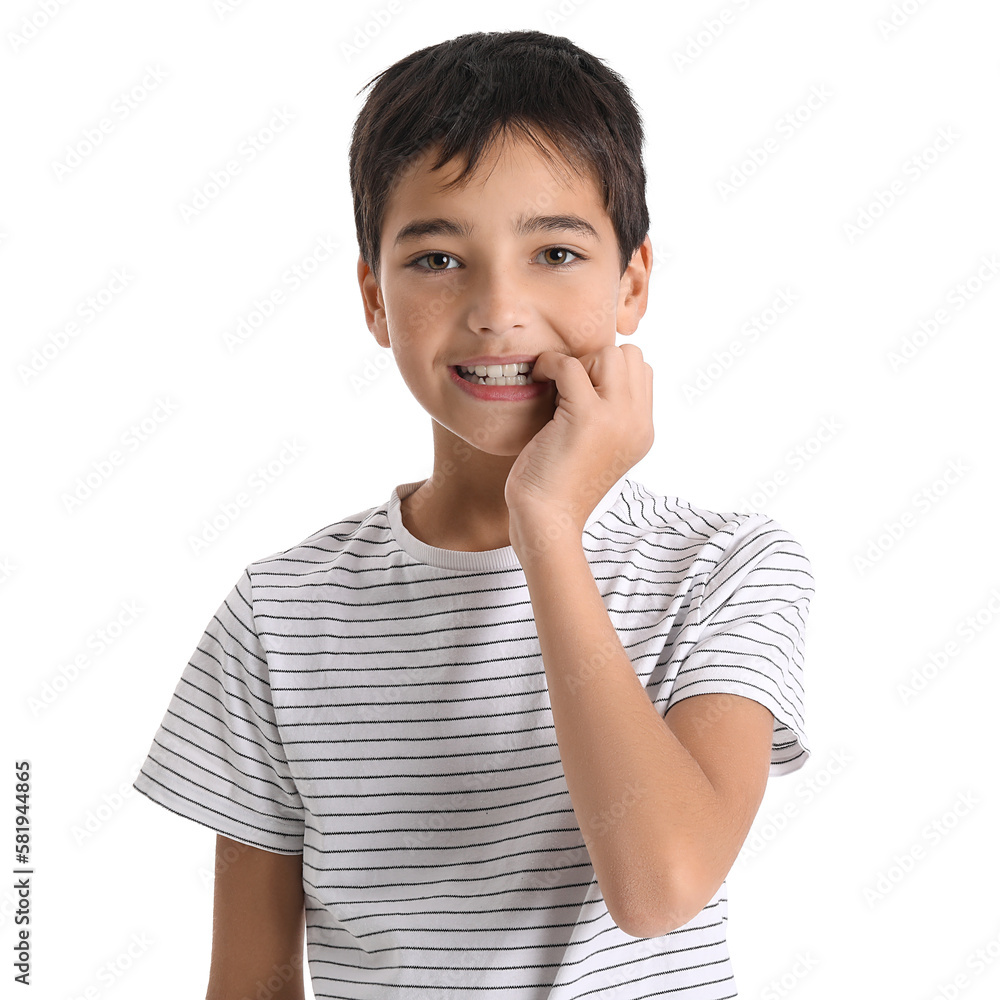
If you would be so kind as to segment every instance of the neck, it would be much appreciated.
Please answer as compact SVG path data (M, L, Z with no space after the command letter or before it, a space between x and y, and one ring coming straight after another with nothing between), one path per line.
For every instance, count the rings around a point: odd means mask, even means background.
M422 541L436 547L465 551L480 551L507 546L509 542L509 516L504 493L507 478L517 455L497 456L479 451L434 422L435 452L434 472L417 489L401 502L401 516L408 531Z

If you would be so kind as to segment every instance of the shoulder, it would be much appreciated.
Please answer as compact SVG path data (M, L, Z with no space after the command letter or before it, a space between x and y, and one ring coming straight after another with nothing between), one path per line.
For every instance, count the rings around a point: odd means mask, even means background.
M606 541L610 544L643 553L678 568L683 565L689 575L712 574L725 567L749 566L764 561L771 565L783 565L811 576L811 566L802 546L794 535L775 519L759 511L713 510L672 494L662 494L635 480L627 480L618 502L600 519Z
M314 574L330 567L352 550L369 551L388 542L389 528L386 513L387 503L382 503L365 509L314 531L295 544L254 560L245 568L249 579L255 584L266 581L270 577Z

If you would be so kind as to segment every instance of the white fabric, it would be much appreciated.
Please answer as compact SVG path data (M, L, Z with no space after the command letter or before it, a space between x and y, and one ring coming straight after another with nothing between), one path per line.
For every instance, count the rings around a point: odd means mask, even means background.
M565 784L527 585L512 547L463 553L426 545L404 529L398 503L421 484L397 485L388 501L317 531L297 545L249 564L209 624L179 682L134 787L164 807L240 842L280 854L303 853L309 968L316 998L427 998L487 987L495 998L566 1000L598 994L626 998L668 995L690 1000L718 1000L737 996L726 940L726 883L694 920L661 938L635 939L616 927L604 904ZM759 701L775 716L770 775L795 772L810 756L803 724L803 637L813 586L810 563L795 538L764 514L709 512L623 477L597 506L584 531L583 544L609 616L659 714L686 697L724 691Z

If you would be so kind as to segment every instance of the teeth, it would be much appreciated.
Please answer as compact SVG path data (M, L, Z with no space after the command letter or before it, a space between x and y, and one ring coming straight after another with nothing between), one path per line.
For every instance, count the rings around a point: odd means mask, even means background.
M462 373L474 373L480 377L494 378L507 377L528 373L533 366L528 363L514 363L516 364L495 365L457 366Z
M514 364L498 365L456 366L463 378L475 384L488 385L521 385L534 384L530 374L533 365L523 362Z

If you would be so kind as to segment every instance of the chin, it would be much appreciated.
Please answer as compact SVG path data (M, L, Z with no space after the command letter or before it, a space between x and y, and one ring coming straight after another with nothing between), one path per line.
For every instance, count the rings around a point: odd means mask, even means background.
M533 427L529 433L504 433L500 431L487 435L477 435L474 430L468 436L448 427L458 440L455 451L462 458L470 457L467 453L468 449L473 449L481 454L499 458L516 458L538 430Z

